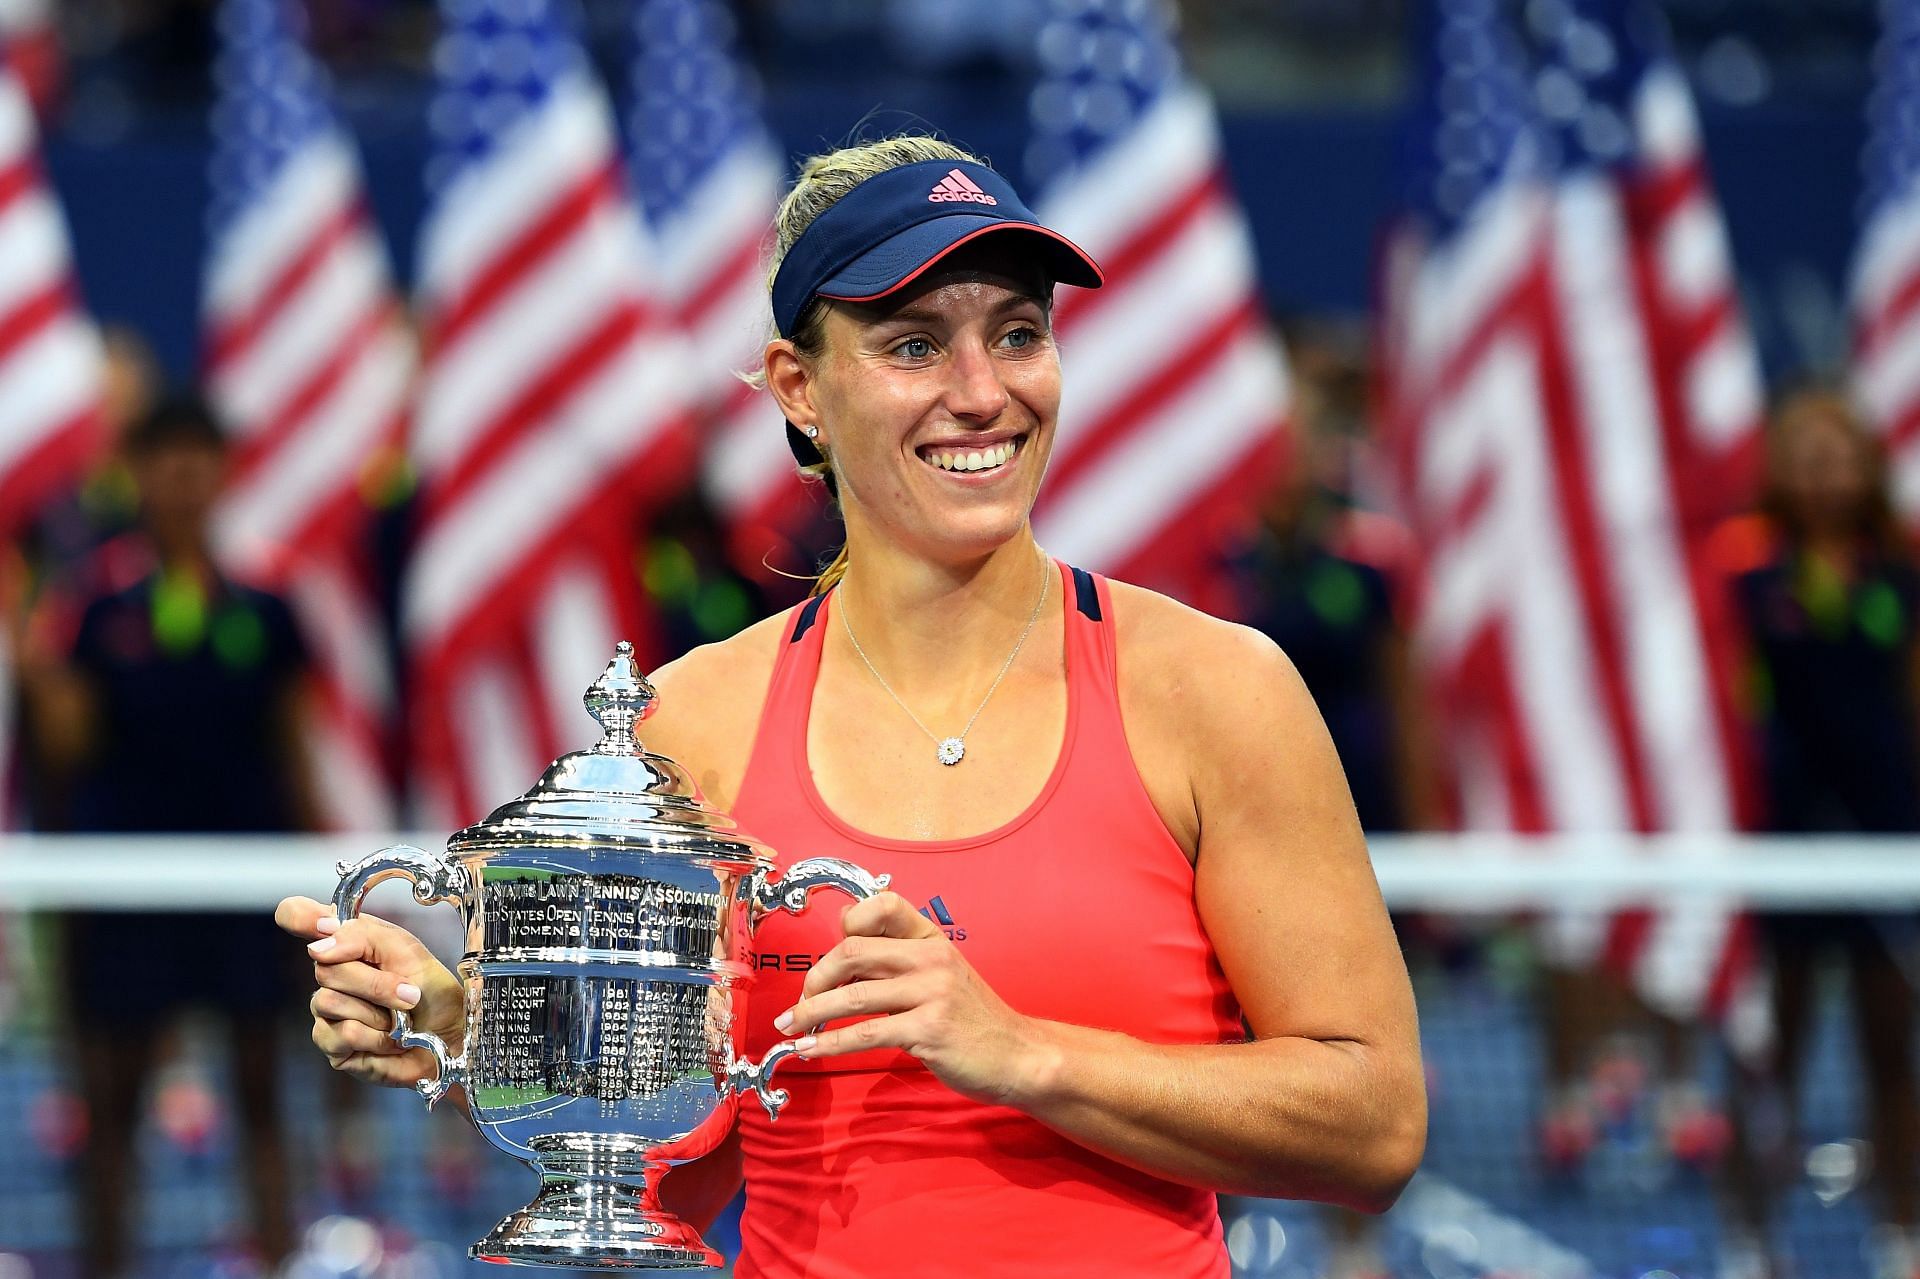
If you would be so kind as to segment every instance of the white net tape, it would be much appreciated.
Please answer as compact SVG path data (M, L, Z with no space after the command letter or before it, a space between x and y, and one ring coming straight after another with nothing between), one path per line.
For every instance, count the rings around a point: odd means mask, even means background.
M1754 907L1811 911L1890 910L1920 905L1920 840L1889 837L1753 837L1727 834L1522 836L1466 834L1373 837L1369 846L1382 891L1394 909L1469 912L1539 909L1544 904L1595 911L1695 897ZM351 834L315 836L84 836L0 835L0 910L264 910L289 893L326 897L335 883L334 865L396 842L439 848L445 841L428 836Z

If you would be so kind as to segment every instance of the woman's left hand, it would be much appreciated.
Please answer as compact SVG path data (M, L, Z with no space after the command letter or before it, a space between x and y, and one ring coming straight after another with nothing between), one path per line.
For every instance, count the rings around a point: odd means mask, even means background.
M846 937L816 963L805 978L802 1000L774 1021L782 1034L857 1016L865 1020L802 1038L802 1056L816 1058L890 1047L911 1053L953 1090L979 1101L1011 1105L1036 1086L1050 1055L1044 1022L1017 1013L998 997L939 928L896 893L886 892L853 905L842 917Z

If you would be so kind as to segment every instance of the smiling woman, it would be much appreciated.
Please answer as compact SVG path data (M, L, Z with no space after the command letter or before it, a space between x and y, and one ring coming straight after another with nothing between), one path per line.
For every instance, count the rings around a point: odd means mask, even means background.
M937 139L907 134L810 158L777 213L774 256L769 278L777 333L791 350L781 353L810 365L845 347L829 343L829 325L855 323L861 353L906 367L924 367L937 356L959 316L949 314L939 298L898 296L937 262L946 276L1000 288L997 342L1010 357L1032 361L1032 371L1052 383L1032 388L1058 406L1058 366L1050 331L1053 285L1062 282L1099 287L1102 275L1089 257L1045 227L977 156ZM1022 449L1027 436L1002 433L997 439L978 433L918 444L919 457L945 471L965 473L996 469L1013 455L989 461L995 450ZM803 472L820 476L839 497L840 469L828 464L818 421L798 430L789 418L788 441ZM818 590L830 589L846 571L845 548L819 577ZM767 386L776 369L792 372L791 358L769 363L756 380ZM1028 461L1035 487L1044 468L1044 456ZM1007 231L1018 231L1019 246L1005 243ZM973 175L989 175L984 187Z
M1062 369L1049 324L1055 285L1100 286L1100 270L980 161L931 138L896 138L810 160L780 214L764 375L799 463L827 478L845 515L846 546L808 602L654 673L661 699L646 744L692 770L707 798L790 860L829 853L892 873L893 889L844 912L770 917L760 926L746 1048L756 1058L791 1032L801 1035L779 1124L749 1109L732 1143L666 1177L668 1206L701 1225L746 1181L740 1276L1227 1274L1214 1192L1314 1198L1377 1211L1393 1201L1421 1158L1426 1112L1412 997L1335 754L1317 712L1285 656L1258 634L1047 557L1028 521L1057 432ZM405 932L369 919L338 925L317 902L289 898L280 922L316 943L315 1041L339 1069L387 1084L411 1083L431 1066L385 1038L395 1007L445 1038L463 1033L460 985Z

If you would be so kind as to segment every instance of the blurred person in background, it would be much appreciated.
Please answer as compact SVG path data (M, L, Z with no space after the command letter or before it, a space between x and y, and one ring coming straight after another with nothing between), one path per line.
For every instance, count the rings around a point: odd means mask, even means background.
M1295 378L1294 428L1260 507L1260 523L1226 553L1236 596L1228 613L1274 640L1290 657L1326 723L1346 776L1361 826L1367 833L1439 829L1443 824L1430 723L1417 695L1405 632L1394 611L1394 572L1405 560L1407 532L1401 524L1357 506L1356 457L1366 437L1367 370L1358 346L1331 332L1289 334L1289 362ZM1381 1279L1390 1273L1370 1217L1346 1209L1327 1208L1330 1249L1325 1279ZM1400 940L1439 940L1420 922L1394 916Z
M1769 433L1769 473L1760 514L1725 528L1717 541L1751 645L1750 712L1764 771L1765 830L1778 833L1910 834L1920 830L1920 572L1893 516L1879 447L1839 392L1808 388L1782 398ZM1797 1098L1815 1011L1816 980L1824 963L1836 960L1846 969L1861 1065L1866 1075L1872 1173L1884 1222L1870 1242L1873 1279L1920 1278L1920 1099L1915 1092L1915 920L1909 915L1773 913L1758 920L1773 979L1774 1041L1764 1060L1735 1071L1736 1142L1727 1185L1734 1227L1727 1251L1743 1276L1778 1276L1784 1263L1767 1245L1770 1208L1798 1164Z
M226 477L226 452L220 429L204 403L182 397L160 403L134 427L124 446L138 495L138 525L93 572L64 661L37 663L22 686L41 765L67 783L69 828L97 832L284 832L314 828L315 806L302 742L307 653L286 603L222 575L209 552L209 519ZM134 1151L143 1098L175 1014L190 1006L226 1014L255 1246L263 1262L278 1263L292 1245L287 1163L279 1114L277 1045L299 972L287 963L270 924L251 914L127 913L76 914L65 919L63 969L77 1074L88 1121L77 1186L83 1275L96 1279L127 1273ZM183 937L192 937L203 958L189 973L156 971L151 960Z
M21 680L34 679L34 669L60 665L77 621L77 594L87 589L83 579L91 569L106 567L101 552L134 525L137 499L124 448L129 430L151 410L162 384L158 362L149 344L137 331L119 324L103 328L102 408L109 440L103 453L73 492L51 503L15 541L0 545L0 616L6 627L6 646L22 668ZM67 798L58 778L48 776L29 731L22 743L23 793L30 803L32 824L40 831L66 829Z
M163 377L151 345L138 331L123 325L108 325L102 330L103 366L102 394L109 446L69 500L56 504L38 522L33 536L34 548L48 577L65 578L103 543L134 527L138 495L125 449L129 432L149 413L161 393Z
M677 657L696 647L729 638L766 613L770 605L757 584L734 561L725 527L697 484L689 487L655 514L639 556L641 579L661 629L662 651L670 657ZM795 583L802 591L808 579Z
M1347 775L1362 827L1369 832L1439 828L1443 823L1427 721L1415 692L1405 632L1394 615L1392 574L1405 557L1407 530L1389 518L1358 506L1354 459L1364 437L1365 367L1336 341L1308 338L1288 343L1297 385L1291 453L1277 468L1260 509L1260 524L1227 555L1237 593L1232 615L1273 639L1291 657L1324 717Z

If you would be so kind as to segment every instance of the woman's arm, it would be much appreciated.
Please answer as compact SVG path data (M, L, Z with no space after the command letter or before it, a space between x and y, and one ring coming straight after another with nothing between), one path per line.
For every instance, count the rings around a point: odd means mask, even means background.
M1196 906L1256 1039L1244 1045L1173 1048L1141 1046L1109 1032L1056 1029L1024 1109L1085 1144L1164 1175L1241 1193L1327 1200L1370 1211L1388 1207L1418 1165L1425 1141L1426 1105L1413 998L1402 958L1379 893L1335 751L1310 696L1286 658L1271 642L1251 631L1211 623L1189 639L1185 687L1168 689L1187 736L1198 833Z
M1279 649L1252 631L1196 617L1177 626L1179 658L1154 668L1164 687L1164 731L1180 734L1197 826L1196 905L1256 1039L1238 1045L1153 1046L1122 1034L1023 1017L999 1000L937 929L891 893L855 906L845 915L849 937L814 968L789 1024L807 1026L865 1013L890 1014L819 1034L809 1056L895 1045L913 1053L958 1092L1015 1107L1085 1146L1160 1176L1227 1192L1324 1200L1375 1212L1389 1206L1415 1170L1425 1145L1426 1103L1411 990L1331 742L1306 690Z

